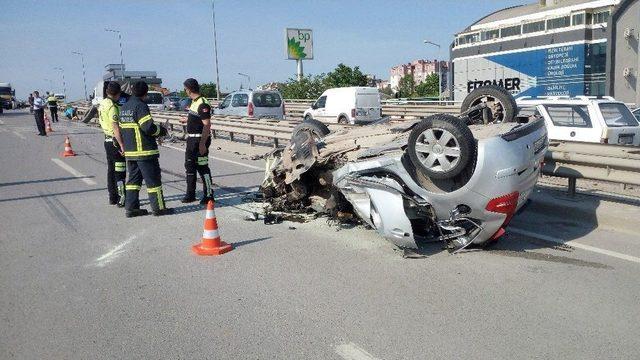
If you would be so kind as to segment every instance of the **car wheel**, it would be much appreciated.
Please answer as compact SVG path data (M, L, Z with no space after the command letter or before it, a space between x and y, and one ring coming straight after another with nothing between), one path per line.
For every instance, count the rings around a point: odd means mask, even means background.
M338 123L341 124L345 125L349 124L349 122L348 118L344 116L340 116L338 120Z
M450 179L459 174L469 166L473 166L473 160L476 155L476 142L469 128L457 118L451 115L439 114L425 118L412 129L409 137L407 150L410 159L417 171L432 179Z
M301 131L309 130L315 135L320 138L325 136L329 134L330 132L329 128L323 123L317 120L311 119L307 119L305 116L305 121L298 125L294 128L292 134L292 138L297 136Z
M517 105L512 95L504 88L494 85L487 85L476 89L469 94L463 101L461 108L462 114L475 106L484 104L487 106L483 109L475 110L467 114L470 124L482 124L506 122L514 122L517 114Z

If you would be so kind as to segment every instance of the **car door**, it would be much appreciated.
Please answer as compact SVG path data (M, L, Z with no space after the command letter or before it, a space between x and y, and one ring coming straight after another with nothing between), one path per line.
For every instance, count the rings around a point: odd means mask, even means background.
M327 96L323 95L314 103L313 118L320 121L326 122L328 119L327 120L326 109L326 102Z
M231 102L231 106L230 110L231 114L239 116L247 116L248 114L247 110L248 104L248 94L244 93L238 93L233 95L233 98Z
M584 104L546 104L538 107L538 109L545 118L545 122L547 126L549 138L551 140L561 140L599 143L601 138L602 130L599 126L592 121L590 110L588 105Z
M230 109L230 107L233 95L227 95L214 111L214 114L221 115L229 115L231 114Z

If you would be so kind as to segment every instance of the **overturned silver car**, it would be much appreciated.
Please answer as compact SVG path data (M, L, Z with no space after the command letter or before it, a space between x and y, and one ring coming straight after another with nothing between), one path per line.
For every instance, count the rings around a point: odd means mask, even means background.
M352 214L401 248L418 248L422 242L443 241L451 251L459 251L472 244L484 245L500 237L514 214L525 203L538 179L547 145L547 133L542 120L535 118L492 121L490 125L472 123L467 112L463 116L435 115L421 120L383 123L331 132L324 124L314 121L304 122L295 129L289 145L270 158L262 192L275 211L307 211L311 208L334 217L349 219L343 214Z

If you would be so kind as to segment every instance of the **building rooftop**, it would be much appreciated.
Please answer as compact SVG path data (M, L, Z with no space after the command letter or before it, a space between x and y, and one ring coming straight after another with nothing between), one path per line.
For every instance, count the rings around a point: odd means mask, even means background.
M580 0L542 0L537 2L503 9L490 14L480 19L464 30L463 32L474 30L481 25L504 21L516 18L525 17L529 15L533 15L544 12L562 9L563 8L579 6L584 4L601 2L605 3L608 1ZM611 1L610 2L616 3L620 1Z

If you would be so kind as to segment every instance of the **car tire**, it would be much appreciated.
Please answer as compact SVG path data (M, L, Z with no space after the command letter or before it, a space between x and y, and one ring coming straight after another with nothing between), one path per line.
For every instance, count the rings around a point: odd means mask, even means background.
M298 136L299 132L305 130L309 130L318 137L321 138L329 134L330 132L329 128L323 123L317 120L311 119L307 120L305 116L305 120L294 128L292 134L292 138Z
M349 124L349 122L348 118L344 116L340 116L338 119L338 124L347 125Z
M481 109L468 114L470 124L485 124L495 122L511 122L516 121L516 117L518 109L515 99L506 89L495 85L486 85L473 90L463 101L461 108L461 112L465 112L474 106L487 102L491 113L485 115Z
M473 166L476 154L476 142L468 126L454 116L443 114L438 114L426 118L414 126L409 137L407 151L411 162L420 173L432 179L450 179L458 175L469 166Z

